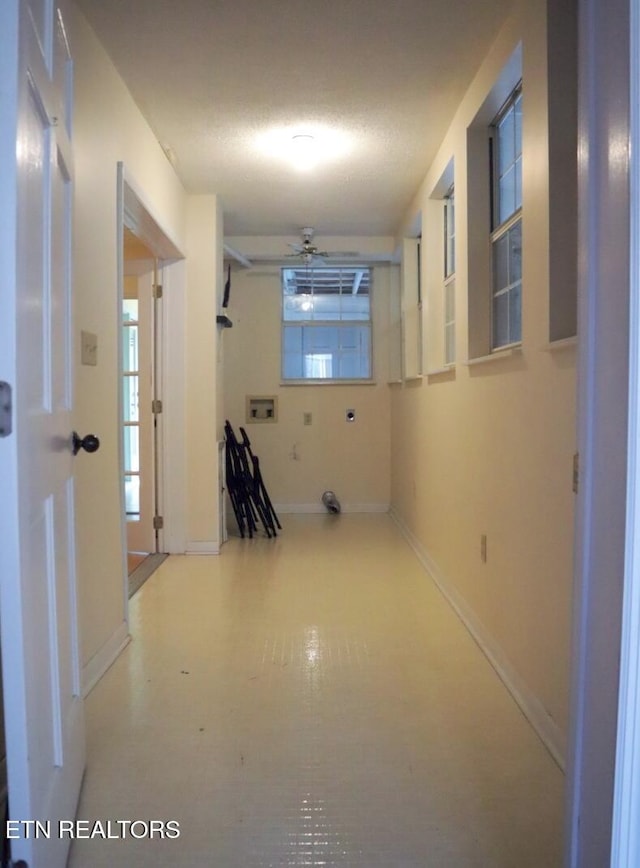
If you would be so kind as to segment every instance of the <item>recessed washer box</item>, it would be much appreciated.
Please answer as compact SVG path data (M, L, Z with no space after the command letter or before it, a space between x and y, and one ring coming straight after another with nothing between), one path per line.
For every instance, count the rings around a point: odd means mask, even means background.
M246 396L246 423L252 423L277 422L277 396Z

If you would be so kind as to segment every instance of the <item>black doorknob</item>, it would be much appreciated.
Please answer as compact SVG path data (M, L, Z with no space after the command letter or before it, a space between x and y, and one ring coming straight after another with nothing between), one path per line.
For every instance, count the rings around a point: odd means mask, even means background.
M89 434L82 438L74 431L72 434L72 444L73 454L77 455L81 448L87 452L90 453L96 452L99 448L100 444L99 438L92 434Z

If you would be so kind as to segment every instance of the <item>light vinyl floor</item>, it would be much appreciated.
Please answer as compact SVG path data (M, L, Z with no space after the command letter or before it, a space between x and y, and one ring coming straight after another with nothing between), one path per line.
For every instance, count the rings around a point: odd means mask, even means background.
M561 867L563 776L468 633L424 571L391 519L387 515L286 516L278 539L230 540L219 557L169 557L130 602L132 642L87 698L88 762L78 817L89 820L173 820L180 824L179 839L80 839L72 845L69 868L124 865L130 868L262 868L266 866L347 866L367 868L551 868Z

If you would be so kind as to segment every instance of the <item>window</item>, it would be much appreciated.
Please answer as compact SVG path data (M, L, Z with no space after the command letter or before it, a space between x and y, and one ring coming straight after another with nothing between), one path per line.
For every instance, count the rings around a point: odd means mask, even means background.
M492 195L491 200L492 226L491 242L492 248L492 323L491 342L492 350L521 341L522 246L522 92L520 83L510 96L491 125L491 138Z
M455 200L453 184L449 189L444 199L444 303L443 307L444 313L444 359L445 365L455 364Z
M370 304L371 274L368 267L304 267L282 269L282 374L285 381L369 380L372 376L371 349L371 308Z
M425 302L423 314L424 339L423 354L424 362L423 373L429 376L440 373L455 364L456 357L455 336L455 318L456 226L454 184L455 180L455 161L452 155L442 173L431 189L425 202L423 232L424 250L423 254L424 298ZM486 225L483 240L487 249L486 229ZM486 122L484 126L486 150Z

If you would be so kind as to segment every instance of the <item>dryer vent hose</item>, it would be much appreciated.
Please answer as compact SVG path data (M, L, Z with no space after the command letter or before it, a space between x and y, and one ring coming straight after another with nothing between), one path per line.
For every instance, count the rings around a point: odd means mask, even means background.
M325 491L322 496L322 501L325 506L330 513L335 514L339 514L341 511L341 507L339 502L334 492L332 491Z

